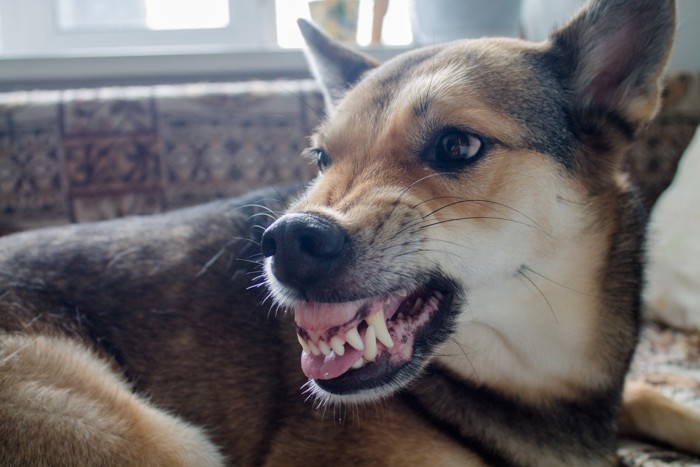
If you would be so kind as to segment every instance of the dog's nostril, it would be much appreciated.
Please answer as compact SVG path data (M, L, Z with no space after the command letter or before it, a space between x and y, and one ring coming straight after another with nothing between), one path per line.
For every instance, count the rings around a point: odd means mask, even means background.
M313 238L307 236L299 238L299 247L301 251L306 253L312 256L319 256L316 254L317 248L317 241Z
M277 247L276 242L271 234L266 231L263 235L261 243L261 247L264 257L272 257L276 253Z
M331 258L338 255L343 249L345 237L343 232L332 228L322 228L324 229L310 230L306 232L298 238L299 246L299 250L303 253L315 258L323 259L324 258Z

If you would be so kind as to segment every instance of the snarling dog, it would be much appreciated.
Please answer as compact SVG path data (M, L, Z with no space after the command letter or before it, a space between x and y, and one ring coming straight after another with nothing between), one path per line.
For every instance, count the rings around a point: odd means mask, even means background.
M4 465L449 465L614 465L618 419L626 430L696 451L700 419L646 387L630 386L622 399L625 374L637 339L645 216L621 167L622 154L657 110L661 76L672 42L674 15L672 0L591 1L570 23L541 44L490 38L413 51L381 65L334 42L303 22L311 62L324 92L330 116L314 135L307 155L316 160L321 173L306 191L267 192L163 215L13 235L0 241L0 463ZM282 313L274 320L264 302L266 289ZM249 261L261 249L265 259L262 273ZM273 224L265 220L296 199Z

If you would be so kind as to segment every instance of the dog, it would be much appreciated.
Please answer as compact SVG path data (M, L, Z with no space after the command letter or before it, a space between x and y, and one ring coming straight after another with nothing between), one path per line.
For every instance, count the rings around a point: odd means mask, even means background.
M672 45L675 13L672 0L592 0L567 24L539 45L515 39L483 39L434 46L404 54L381 65L331 40L308 23L300 22L312 70L322 89L329 114L304 153L318 164L319 176L308 186L264 191L162 215L56 228L13 235L0 240L0 465L614 465L618 432L653 438L690 451L700 452L700 416L647 387L624 380L638 335L646 215L622 166L622 154L658 110L661 76Z

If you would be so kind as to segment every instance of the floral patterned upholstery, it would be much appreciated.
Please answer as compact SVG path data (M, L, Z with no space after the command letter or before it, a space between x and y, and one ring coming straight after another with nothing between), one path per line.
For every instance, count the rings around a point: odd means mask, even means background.
M316 169L299 157L307 136L318 122L323 111L322 99L312 81L280 81L111 88L53 91L16 92L0 94L0 224L22 228L52 223L92 221L134 214L146 214L223 197L237 195L262 186L308 180Z

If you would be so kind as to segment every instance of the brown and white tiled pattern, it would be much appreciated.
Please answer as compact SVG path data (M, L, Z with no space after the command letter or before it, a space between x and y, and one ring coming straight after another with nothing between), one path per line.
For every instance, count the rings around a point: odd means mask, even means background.
M12 225L22 228L51 223L98 220L134 214L148 214L171 208L239 194L266 185L279 185L308 180L315 170L299 156L307 137L324 112L321 97L312 81L222 83L23 92L0 94L0 227Z

